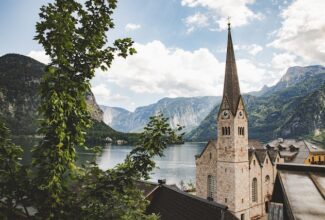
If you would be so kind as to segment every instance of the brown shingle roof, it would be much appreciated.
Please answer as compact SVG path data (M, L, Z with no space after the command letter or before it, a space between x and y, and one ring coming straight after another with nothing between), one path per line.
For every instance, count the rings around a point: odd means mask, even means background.
M213 202L209 201L187 193L177 190L166 185L160 185L158 189L154 191L152 199L147 209L147 214L153 213L158 214L162 220L213 220L217 219L224 220L233 220L237 219L232 213L228 211L226 206Z

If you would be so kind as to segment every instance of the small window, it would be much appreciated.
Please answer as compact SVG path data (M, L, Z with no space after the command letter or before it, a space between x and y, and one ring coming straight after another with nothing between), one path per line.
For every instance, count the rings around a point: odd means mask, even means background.
M268 175L266 175L265 180L266 184L269 184L270 182L270 176Z
M212 158L212 153L210 151L210 156L209 154L210 157L210 161Z
M208 193L207 197L211 199L213 199L214 195L215 181L214 177L212 175L208 175L207 179L208 189Z
M227 172L227 168L225 168L225 174Z
M227 198L225 198L225 203L227 203Z
M257 196L258 192L257 194L257 178L254 178L252 181L252 200L253 202L257 202L257 198L258 200Z
M242 197L242 203L244 203L244 199Z
M241 214L241 220L245 220L245 214Z
M268 159L266 159L266 164L268 164Z

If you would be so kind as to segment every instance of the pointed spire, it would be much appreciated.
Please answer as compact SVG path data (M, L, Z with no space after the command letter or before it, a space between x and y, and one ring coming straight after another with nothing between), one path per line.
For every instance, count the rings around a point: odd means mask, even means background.
M231 33L230 22L228 17L228 33L227 54L226 59L225 76L224 85L223 98L227 99L229 103L231 112L235 115L237 110L238 105L240 96L241 96L240 91L239 82L237 72L235 57L232 40Z

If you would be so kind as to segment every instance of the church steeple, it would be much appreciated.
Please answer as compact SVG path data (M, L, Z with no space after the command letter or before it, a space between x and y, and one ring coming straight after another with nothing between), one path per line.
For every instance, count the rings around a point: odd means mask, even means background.
M224 101L227 100L231 111L234 116L235 116L238 105L241 94L240 95L240 90L238 77L237 72L236 63L232 40L231 33L230 22L228 22L228 36L227 51L226 60L225 75L224 86L223 97Z

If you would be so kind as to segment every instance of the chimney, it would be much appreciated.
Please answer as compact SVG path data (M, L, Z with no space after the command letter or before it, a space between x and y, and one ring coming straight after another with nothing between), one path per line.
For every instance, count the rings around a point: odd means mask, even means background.
M158 179L159 186L160 185L166 184L166 179Z

